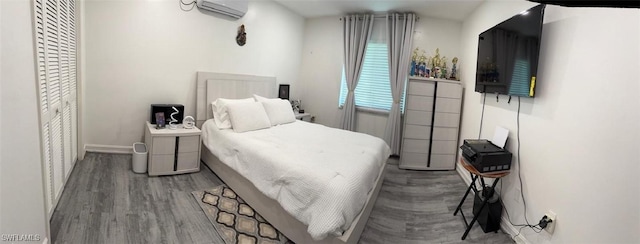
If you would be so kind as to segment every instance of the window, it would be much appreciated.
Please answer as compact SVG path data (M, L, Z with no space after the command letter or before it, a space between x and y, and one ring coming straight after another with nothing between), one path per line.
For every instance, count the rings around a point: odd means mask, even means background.
M365 52L364 62L359 81L355 90L355 105L360 108L364 108L387 111L390 111L393 100L392 97L389 76L388 52L386 43L369 43ZM346 81L345 73L343 68L342 76L339 100L339 106L343 106L348 92ZM401 98L401 111L404 111L404 91Z
M517 59L514 64L514 69L511 82L509 89L509 95L522 96L529 96L530 83L529 79L531 76L529 60Z
M392 103L391 89L389 79L389 71L387 47L386 43L369 43L365 52L364 62L359 81L355 91L355 104L358 107L389 111ZM343 68L339 100L339 105L343 106L348 92L344 70Z

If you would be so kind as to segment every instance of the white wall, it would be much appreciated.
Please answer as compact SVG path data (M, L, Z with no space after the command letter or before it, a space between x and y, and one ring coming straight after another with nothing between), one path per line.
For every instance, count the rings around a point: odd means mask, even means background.
M1 78L0 87L0 144L0 234L24 234L39 235L42 243L47 236L47 221L43 191L42 165L41 161L37 95L34 53L33 29L31 1L0 1L1 40L0 51L1 68L0 72Z
M302 66L300 72L300 82L302 82L302 106L306 112L312 113L316 118L316 122L327 126L338 127L340 123L340 117L341 111L338 107L338 101L343 62L342 23L339 16L307 19L306 23L302 56ZM448 57L449 63L454 56L460 56L459 43L461 26L459 22L424 17L420 16L415 28L413 46L427 51L427 56L434 55L436 48L440 48L440 54ZM388 115L387 113L374 113L358 111L356 119L356 130L379 137L383 137Z
M3 71L2 61L3 57L0 52L0 108L2 108L2 102L3 104L2 95L2 83L3 77L2 75ZM2 159L1 157L2 155L3 148L0 144L0 176L3 176L2 163ZM0 112L0 138L4 138L1 136L3 135L2 130L2 115ZM0 27L1 29L2 13L2 2L0 2ZM1 194L0 194L0 214L2 214L3 205L2 200ZM2 32L0 28L0 50L2 46ZM2 180L0 180L0 193L3 191L3 187ZM4 230L3 227L3 221L0 221L0 232Z
M339 119L338 101L342 66L342 32L341 23L337 17L325 17L319 18L307 19L305 23L301 65L299 74L302 93L302 107L305 111L313 114L316 119L314 122L333 127L337 127Z
M420 18L416 24L414 33L413 50L417 47L427 52L425 56L429 57L435 55L436 48L439 48L440 57L446 56L448 71L450 75L451 61L454 57L459 57L458 66L467 61L460 59L460 45L461 41L460 39L462 24L461 22L423 17Z
M507 97L501 95L499 104L492 94L487 97L482 137L490 139L497 124L510 129L509 149L514 153L514 167L511 174L504 178L503 199L513 221L518 224L524 223L523 204L519 197L518 167L521 171L524 195L527 205L527 215L530 222L536 224L548 209L554 211L558 217L555 233L549 236L546 232L537 234L528 229L523 230L524 236L531 243L640 243L640 185L637 180L640 162L637 156L638 148L637 140L640 136L640 102L638 98L640 74L640 9L569 8L548 6L545 15L535 98L523 98L520 119L520 132L521 154L519 166L516 162L516 119L517 99L507 104ZM487 1L463 22L462 35L462 80L466 86L461 133L461 138L477 138L482 104L481 94L473 92L475 63L477 56L477 34L535 4L523 1Z
M84 143L89 144L131 146L133 142L142 141L144 122L149 118L149 105L153 103L179 103L185 105L185 115L195 115L196 71L203 71L271 76L276 76L278 83L291 84L291 98L299 98L297 82L301 55L304 19L272 1L252 1L249 5L249 12L239 20L195 9L190 12L181 11L177 1L89 1L85 3L85 21L83 25L84 49L86 69L84 80L84 120L83 125ZM246 26L247 44L241 48L235 41L237 29L242 23Z

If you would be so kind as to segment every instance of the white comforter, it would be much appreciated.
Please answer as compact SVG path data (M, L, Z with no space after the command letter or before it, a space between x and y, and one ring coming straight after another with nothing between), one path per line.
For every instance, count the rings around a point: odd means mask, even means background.
M386 143L380 139L369 135L341 130L301 121L260 130L241 133L236 133L231 130L219 130L210 119L203 124L203 140L208 149L223 162L247 178L265 195L279 202L287 212L308 226L308 232L316 241L325 238L328 234L341 235L343 231L349 228L352 222L362 209L366 201L368 192L372 189L380 169L390 154L390 150Z

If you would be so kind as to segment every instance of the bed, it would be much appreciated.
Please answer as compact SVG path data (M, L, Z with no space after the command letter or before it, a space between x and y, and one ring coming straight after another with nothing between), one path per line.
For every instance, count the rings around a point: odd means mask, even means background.
M351 177L350 171L339 171L342 179L357 182L353 196L337 191L319 191L323 194L316 194L319 202L323 203L335 199L346 199L334 202L347 202L352 200L358 204L343 206L353 211L345 211L343 215L351 215L335 233L319 240L314 240L312 236L318 237L317 227L335 228L329 224L325 226L316 221L309 222L308 218L301 218L310 225L299 222L300 214L296 214L297 218L290 214L293 205L284 200L280 197L287 188L283 188L274 193L269 191L265 185L275 181L256 179L256 176L245 170L246 166L239 165L235 156L224 151L224 145L237 143L233 150L247 148L244 152L254 154L253 158L259 158L261 162L272 161L276 164L264 167L260 172L273 170L276 178L284 171L295 171L286 166L279 168L278 162L285 161L289 158L303 158L307 151L313 148L299 146L302 142L285 144L285 140L301 140L295 136L303 131L315 134L321 133L342 137L346 132L300 121L263 130L241 133L235 133L229 130L218 130L212 120L211 103L219 98L247 98L255 94L266 97L275 97L276 89L275 78L243 75L197 72L197 106L196 118L197 124L203 131L202 161L231 188L268 221L291 240L297 243L356 243L362 232L378 194L384 175L384 165L389 154L387 145L370 149L362 145L356 150L367 151L367 159L372 166L368 168L355 168L357 164L342 167L354 171L369 172L357 177ZM306 191L311 191L316 188L320 189L320 183L329 178L334 179L330 172L323 172L323 168L316 168L308 171L318 175L318 180L307 180L302 183L290 184L299 188L307 187ZM256 150L258 144L267 146L278 145L263 150L274 151L278 148L288 148L290 153L282 152L272 154L281 156L273 159L268 158ZM317 212L332 204L313 204L314 211L308 211L316 219L325 215L331 216L335 214L325 212ZM367 139L365 134L353 133L343 143L358 144L360 139ZM337 146L325 149L330 152L322 155L335 158L332 153L340 154ZM303 170L298 170L302 179L310 179ZM297 200L303 203L306 196L286 198ZM339 156L348 158L352 161L367 160L341 155ZM266 139L281 140L261 143ZM341 197L334 197L328 194L339 194ZM323 143L319 138L316 143ZM335 167L341 167L336 162ZM345 184L350 186L355 183Z

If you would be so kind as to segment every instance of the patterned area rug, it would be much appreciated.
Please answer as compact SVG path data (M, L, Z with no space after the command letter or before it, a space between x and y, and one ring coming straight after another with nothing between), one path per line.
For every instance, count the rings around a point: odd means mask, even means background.
M261 244L292 243L286 237L272 226L258 214L228 187L226 185L222 185L209 190L192 192L204 212L226 244Z

